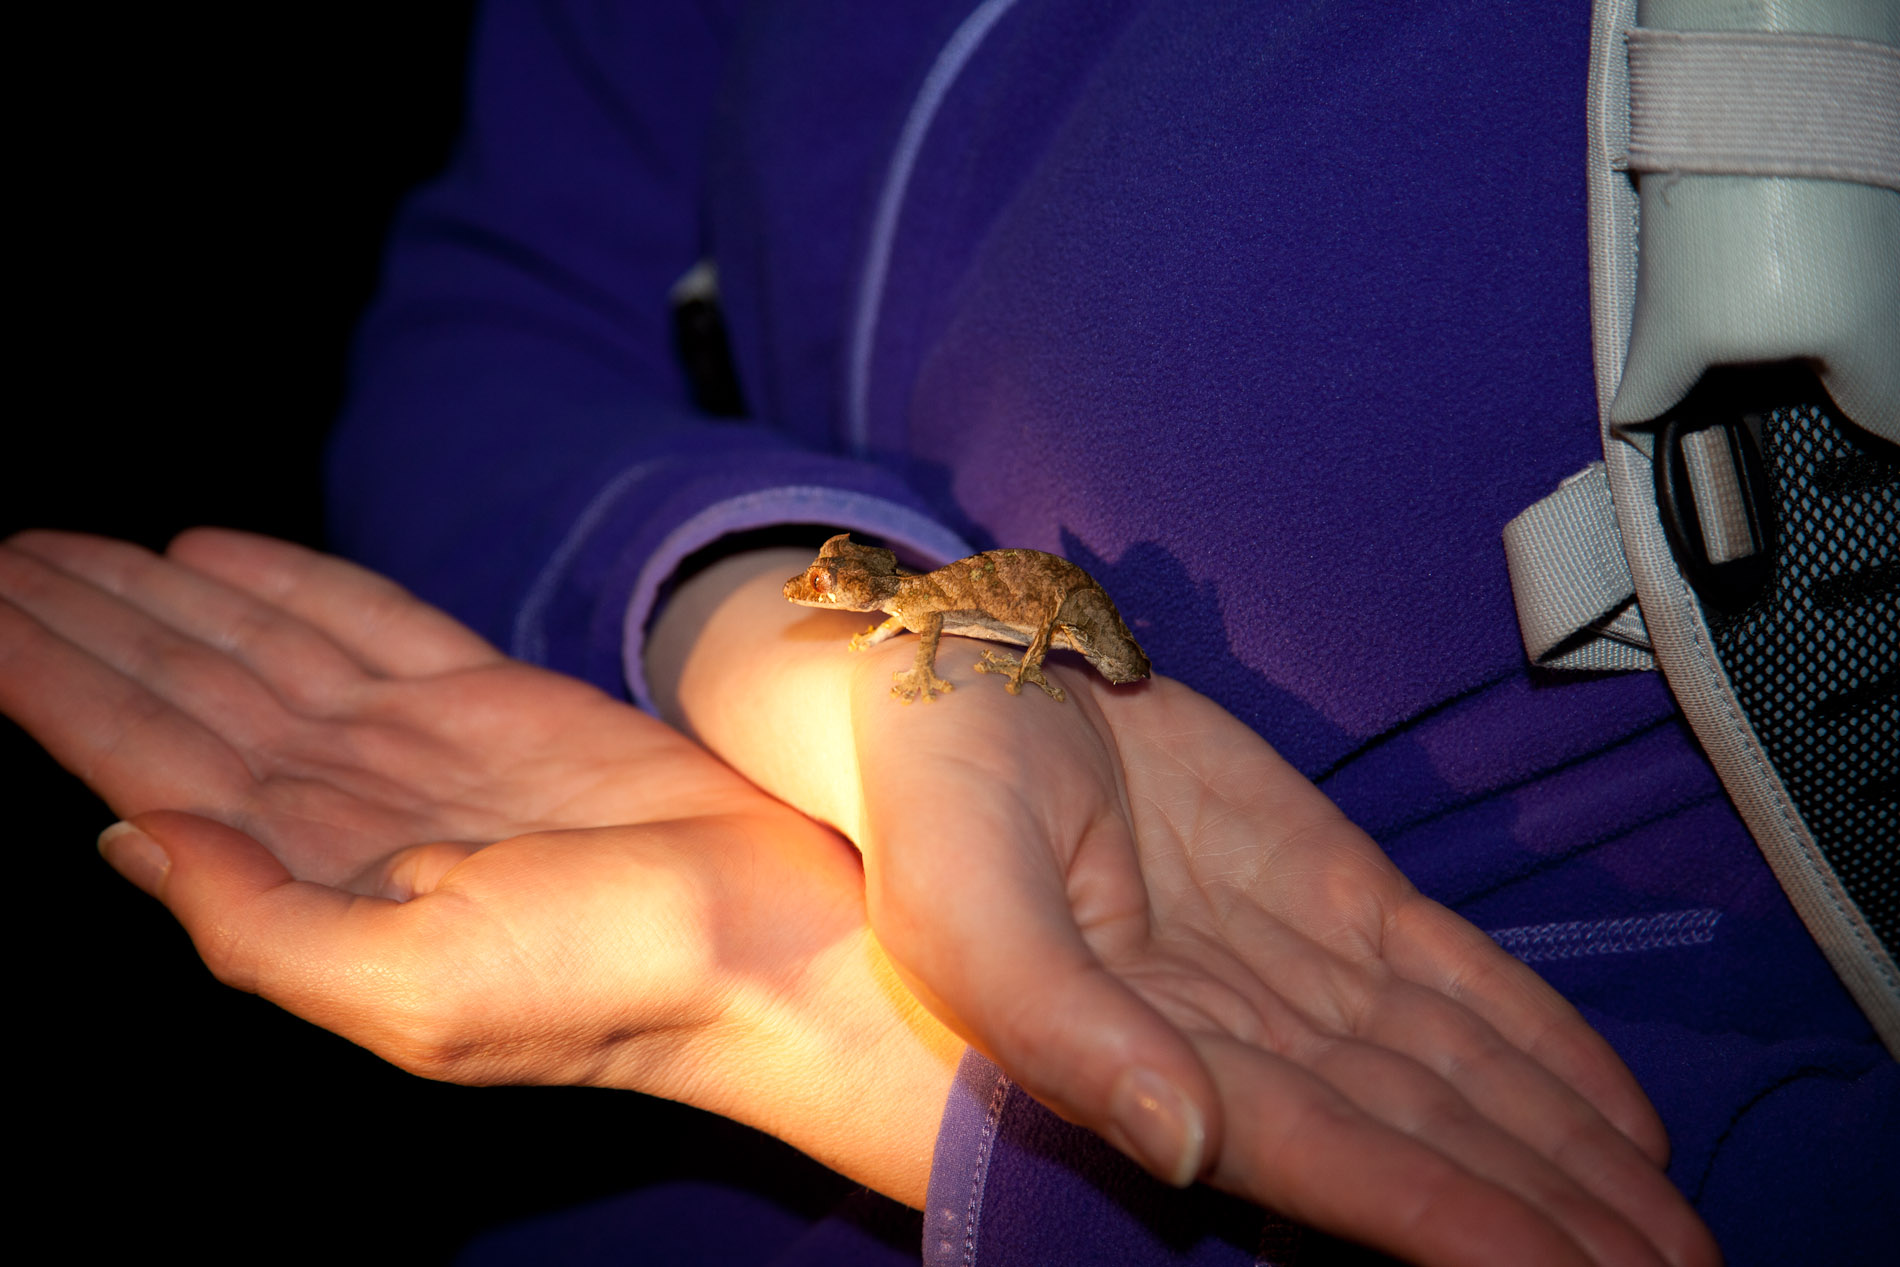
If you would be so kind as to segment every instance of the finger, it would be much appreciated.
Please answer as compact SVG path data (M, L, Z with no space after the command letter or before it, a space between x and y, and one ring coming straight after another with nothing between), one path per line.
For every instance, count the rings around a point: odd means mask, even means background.
M233 806L252 787L252 775L237 752L203 725L5 601L0 601L0 711L14 719L63 765L94 789L119 815L133 814L162 805Z
M1271 1207L1303 1223L1375 1247L1425 1267L1517 1267L1524 1263L1582 1266L1590 1261L1584 1250L1550 1218L1517 1195L1469 1171L1436 1150L1367 1115L1314 1075L1230 1038L1209 1035L1198 1042L1230 1120L1247 1122L1247 1131L1231 1133L1209 1177L1215 1185Z
M176 631L115 596L19 550L0 545L0 595L57 637L91 656L244 750L278 734L289 715L283 704L258 677L233 658Z
M1583 1097L1460 1003L1393 973L1376 956L1360 962L1319 951L1319 944L1240 903L1228 912L1225 930L1231 945L1246 945L1267 989L1246 991L1244 978L1235 977L1262 1029L1259 1035L1213 1012L1217 1027L1276 1052L1289 1053L1312 1049L1315 1035L1357 1038L1398 1059L1402 1075L1417 1070L1435 1088L1482 1117L1500 1137L1528 1150L1536 1162L1525 1174L1551 1167L1679 1261L1695 1261L1708 1249L1707 1233L1660 1171ZM1500 1177L1517 1173L1516 1165L1495 1171Z
M318 709L347 696L367 675L367 669L308 623L225 583L129 543L65 533L35 532L18 535L9 545L117 597L175 631L240 659L278 695L296 707Z
M1669 1155L1667 1135L1652 1105L1619 1056L1562 995L1469 923L1429 899L1417 897L1394 908L1385 928L1383 955L1388 965L1402 976L1459 1002L1481 1017L1513 1045L1539 1062L1563 1083L1573 1088L1660 1167Z
M867 893L873 928L923 1003L997 1063L1028 1092L1064 1116L1098 1131L1158 1177L1179 1186L1193 1181L1219 1144L1222 1118L1209 1078L1189 1043L1170 1022L1101 964L1079 931L1063 877L1046 847L1021 848L1022 831L975 815L964 826L967 849L947 850L912 835L913 822L875 840L866 851ZM1096 893L1084 900L1103 909L1096 927L1121 920L1129 926L1126 936L1145 936L1146 920L1140 897ZM1139 894L1139 877L1129 878L1129 894Z
M398 677L427 676L489 664L504 657L497 649L449 615L419 600L388 579L340 559L277 540L227 530L202 528L184 533L169 546L167 556L274 605L310 623L361 662L379 672Z
M1526 1056L1475 1014L1427 988L1397 979L1381 989L1358 1031L1358 1037L1406 1057L1445 1082L1486 1119L1525 1144L1635 1226L1674 1263L1713 1261L1714 1246L1706 1229L1656 1165L1584 1099L1542 1065Z
M1300 1061L1366 1113L1431 1148L1483 1180L1517 1195L1586 1249L1595 1262L1661 1265L1666 1260L1636 1226L1518 1138L1478 1111L1459 1091L1425 1066L1387 1048L1354 1040L1323 1039L1299 1055Z

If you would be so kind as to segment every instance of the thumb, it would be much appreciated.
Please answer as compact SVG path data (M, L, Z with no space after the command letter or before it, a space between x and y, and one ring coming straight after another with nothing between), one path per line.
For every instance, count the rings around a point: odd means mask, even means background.
M1028 1093L1067 1119L1096 1130L1162 1180L1183 1187L1197 1178L1219 1152L1222 1124L1214 1084L1191 1043L1172 1023L1101 962L1083 938L1052 877L1022 875L1020 861L995 852L986 866L933 868L921 864L897 869L932 873L920 885L915 874L896 880L888 868L867 864L867 885L873 926L906 983L926 1008L991 1058ZM1011 880L999 877L1014 861L1020 870Z
M337 952L371 913L362 906L385 904L296 878L256 839L214 820L178 811L150 811L109 827L99 837L99 852L121 875L164 904L189 934L201 958L220 982L267 998L320 1023L321 997L334 994Z
M106 861L125 878L172 909L174 897L193 901L208 881L220 890L237 889L253 893L292 881L289 871L255 839L213 820L185 812L164 810L148 812L108 826L98 837L98 849ZM172 882L176 863L182 858L194 874L175 894Z

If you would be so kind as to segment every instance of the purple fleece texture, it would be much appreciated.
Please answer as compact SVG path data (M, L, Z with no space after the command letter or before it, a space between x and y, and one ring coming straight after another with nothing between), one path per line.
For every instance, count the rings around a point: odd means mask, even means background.
M742 1264L754 1267L900 1267L917 1260L907 1241L915 1237L915 1214L867 1191L855 1195L826 1217L813 1222L754 1193L710 1183L683 1181L659 1185L542 1218L521 1221L481 1236L456 1256L456 1267L714 1267Z
M1582 1007L1636 1070L1677 1141L1673 1173L1737 1263L1864 1259L1895 1235L1900 1087L1888 1059L1791 912L1655 675L1555 677L1525 665L1498 538L1505 521L1596 455L1583 168L1587 3L987 0L982 39L953 43L978 6L855 0L655 6L495 0L477 42L471 132L450 172L413 201L394 234L383 294L362 335L355 394L333 450L333 525L343 547L541 662L624 692L623 656L639 656L643 582L729 508L800 488L800 515L852 526L938 524L937 540L1053 549L1091 569L1117 601L1159 670L1210 695L1251 724L1373 834L1421 888L1490 930L1698 918L1706 938L1636 948L1580 933L1598 952L1535 965ZM1123 1185L1090 1138L1011 1103L990 1142L974 1262L1186 1262L1224 1240L1228 1206ZM701 255L714 255L751 422L696 418L668 346L666 288ZM941 1163L932 1190L967 1191L972 1174ZM872 251L881 207L891 229L887 257Z

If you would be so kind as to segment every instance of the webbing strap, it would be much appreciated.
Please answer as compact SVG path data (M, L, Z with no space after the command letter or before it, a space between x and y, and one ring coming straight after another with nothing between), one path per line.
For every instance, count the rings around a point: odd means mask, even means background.
M1820 35L1754 31L1677 31L1634 27L1628 33L1630 131L1627 162L1631 171L1832 179L1900 190L1900 50L1882 43Z
M1596 461L1568 479L1553 493L1522 512L1504 528L1503 539L1520 628L1531 660L1545 667L1578 670L1645 670L1655 668L1619 533L1604 463Z

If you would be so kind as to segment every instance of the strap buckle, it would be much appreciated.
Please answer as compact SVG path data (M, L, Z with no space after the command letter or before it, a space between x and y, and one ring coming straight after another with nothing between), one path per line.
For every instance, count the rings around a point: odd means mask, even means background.
M1763 417L1774 408L1804 395L1813 400L1824 394L1810 367L1800 363L1712 366L1683 400L1659 420L1653 463L1659 518L1677 564L1705 605L1730 615L1749 606L1773 581L1777 539L1776 515L1759 439Z

